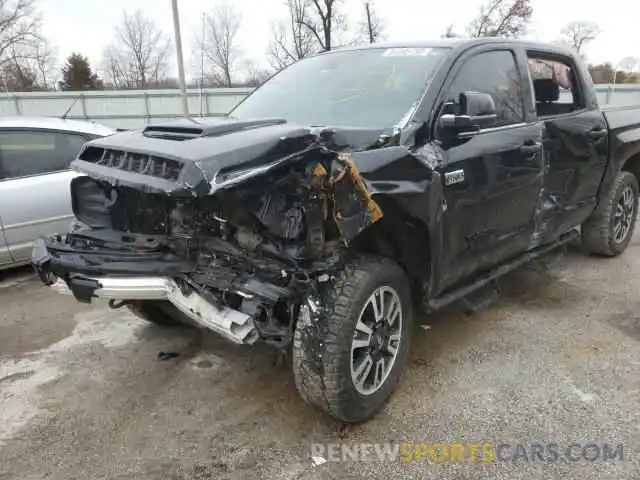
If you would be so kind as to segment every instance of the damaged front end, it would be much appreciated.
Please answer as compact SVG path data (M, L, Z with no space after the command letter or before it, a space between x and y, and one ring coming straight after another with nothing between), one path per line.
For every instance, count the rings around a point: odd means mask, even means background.
M71 186L73 210L78 222L73 231L41 240L34 248L33 263L43 282L73 295L80 301L89 302L94 298L107 298L113 307L142 302L168 302L194 323L211 329L238 343L251 343L260 340L279 347L287 346L291 341L300 306L317 296L322 283L329 281L345 262L349 244L359 233L382 217L382 212L371 196L350 154L328 146L322 135L307 132L297 151L275 158L276 148L270 148L271 158L259 165L252 159L224 176L220 168L214 174L197 162L184 162L187 167L158 156L87 144L74 167L87 175L74 178ZM208 183L206 187L197 180L199 172ZM185 170L191 177L185 182ZM288 140L282 136L277 143Z

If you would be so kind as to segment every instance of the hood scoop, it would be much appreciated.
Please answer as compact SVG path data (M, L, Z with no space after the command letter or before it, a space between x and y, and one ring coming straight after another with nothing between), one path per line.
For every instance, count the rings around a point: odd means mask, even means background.
M209 121L206 123L199 123L195 120L188 120L184 119L164 124L156 124L145 127L142 133L145 137L169 140L174 141L182 141L202 137L214 137L257 128L285 124L287 120L281 119L266 119L247 121L229 121L229 117L223 117L225 120L213 121Z

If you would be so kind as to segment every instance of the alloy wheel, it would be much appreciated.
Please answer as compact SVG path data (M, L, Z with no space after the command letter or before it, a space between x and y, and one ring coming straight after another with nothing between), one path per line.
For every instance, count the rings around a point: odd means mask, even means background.
M398 354L401 337L403 318L403 311L399 295L394 289L388 286L380 286L369 297L360 313L354 331L351 348L351 378L356 389L361 395L371 395L381 388L392 369Z

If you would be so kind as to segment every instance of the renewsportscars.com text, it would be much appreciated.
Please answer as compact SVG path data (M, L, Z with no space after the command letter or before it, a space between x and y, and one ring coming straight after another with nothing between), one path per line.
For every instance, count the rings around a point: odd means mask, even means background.
M323 458L331 462L351 461L410 462L432 462L439 463L450 462L454 463L477 462L491 463L496 462L541 462L546 463L571 462L624 461L624 448L623 444L593 443L584 444L576 443L559 444L555 443L471 443L408 443L345 443L311 444L311 456Z

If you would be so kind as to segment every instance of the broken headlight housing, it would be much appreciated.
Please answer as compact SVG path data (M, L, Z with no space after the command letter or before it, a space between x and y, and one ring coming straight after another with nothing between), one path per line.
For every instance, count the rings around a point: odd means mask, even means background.
M73 212L76 218L81 222L92 228L107 228L111 226L110 209L117 199L117 192L113 188L109 193L105 190L104 186L92 178L87 176L81 176L73 179L70 186L71 192L71 200Z

